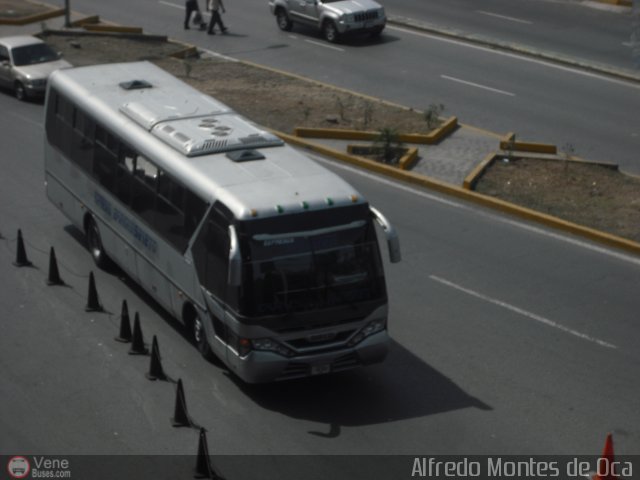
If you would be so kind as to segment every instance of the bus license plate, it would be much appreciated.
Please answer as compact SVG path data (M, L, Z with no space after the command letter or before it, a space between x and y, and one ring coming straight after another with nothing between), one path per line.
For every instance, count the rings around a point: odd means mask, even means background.
M324 364L322 365L312 365L311 368L311 375L318 375L325 374L329 373L331 368L329 364Z

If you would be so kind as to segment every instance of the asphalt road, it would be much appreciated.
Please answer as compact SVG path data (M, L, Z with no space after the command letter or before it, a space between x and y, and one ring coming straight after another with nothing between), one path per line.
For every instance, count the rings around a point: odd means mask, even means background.
M534 0L484 0L480 2L472 0L428 1L415 2L411 0L385 0L384 5L389 13L407 17L470 35L526 46L536 50L560 54L619 68L633 70L640 68L640 42L640 33L634 23L631 9L592 1Z
M131 312L139 311L146 341L157 335L166 373L184 381L188 408L196 423L208 429L210 452L221 455L528 454L599 454L607 432L614 432L618 455L640 452L640 413L633 401L640 393L637 313L639 309L640 260L513 220L458 201L453 201L324 161L352 183L393 221L400 234L405 262L385 266L391 303L390 327L393 343L388 361L378 366L337 375L269 386L247 387L228 375L221 366L205 362L175 324L136 287L116 273L96 271L99 296L109 313L85 313L88 272L94 268L81 236L44 197L42 166L42 107L0 94L0 141L2 145L3 183L0 193L0 279L0 308L4 330L0 338L0 393L3 411L0 421L0 453L194 455L197 445L197 431L170 427L175 397L174 384L145 380L149 359L127 355L128 346L115 342L121 301L126 298ZM227 478L255 478L254 459L221 459ZM336 459L305 457L310 478L335 478ZM55 246L62 277L70 287L46 287L49 247ZM17 228L22 228L33 268L14 268ZM267 470L277 476L290 466L288 460L266 456ZM363 475L362 461L355 460L345 470Z
M279 31L266 3L238 0L230 1L224 18L230 29L230 34L213 36L193 30L182 30L183 2L178 0L146 0L137 2L85 0L74 0L72 7L79 11L99 14L104 18L123 24L143 26L149 33L163 33L217 53L268 65L419 109L426 109L430 103L442 103L446 106L445 114L456 115L461 122L500 133L515 132L520 139L555 144L563 151L570 150L584 158L617 163L627 172L640 174L640 127L635 114L640 108L640 96L636 85L503 53L498 51L391 26L383 34L380 40L357 39L341 45L329 45L313 30L298 28L289 33ZM585 40L591 30L596 45L622 43L623 20L607 11L587 9L579 5L565 2L515 2L508 14L534 19L536 25L510 31L504 27L495 31L506 39L523 34L523 40L545 49L550 46L535 38L544 37L546 42L562 42L560 25L571 23L577 49L586 57L593 48ZM483 14L461 2L439 2L429 1L410 8L404 3L390 5L390 12L430 18L433 9L441 13L434 17L446 23L460 11L466 11L454 25L469 30L475 24L484 31L494 29L499 18ZM481 9L491 14L494 10L506 11L505 2L494 1ZM601 55L621 56L621 44L616 55L610 47ZM591 28L599 20L608 27Z

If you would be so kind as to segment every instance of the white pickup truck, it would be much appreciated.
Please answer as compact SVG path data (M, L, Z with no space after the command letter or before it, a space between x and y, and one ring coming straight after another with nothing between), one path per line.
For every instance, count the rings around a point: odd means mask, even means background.
M343 35L354 33L367 33L373 36L379 36L386 24L386 15L383 7L373 0L269 0L270 12L275 15L279 28L285 31L290 31L294 23L305 24L319 28L326 40L333 43L338 42Z

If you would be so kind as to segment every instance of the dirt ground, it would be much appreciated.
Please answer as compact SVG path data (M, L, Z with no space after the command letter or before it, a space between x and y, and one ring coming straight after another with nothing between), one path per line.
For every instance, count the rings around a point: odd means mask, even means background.
M625 175L611 168L574 162L523 159L514 161L497 161L482 178L476 187L476 191L492 196L576 223L640 242L640 178Z
M204 92L210 94L259 124L284 132L291 132L296 126L350 128L377 130L391 128L401 132L427 132L427 126L422 114L415 111L385 104L298 78L243 63L214 58L180 60L167 57L182 48L176 44L138 40L119 36L68 36L50 35L45 40L62 53L75 66L122 61L150 60ZM513 160L509 162L496 162L483 176L476 186L477 191L577 223L640 242L640 178L630 177L608 168L560 161L530 160ZM0 18L3 14L3 6L18 0L0 0Z

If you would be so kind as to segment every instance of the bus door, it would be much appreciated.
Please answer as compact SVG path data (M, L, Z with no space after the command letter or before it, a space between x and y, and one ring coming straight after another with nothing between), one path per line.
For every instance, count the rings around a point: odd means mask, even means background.
M228 338L227 313L230 289L228 282L229 254L230 243L229 232L229 222L215 203L193 246L193 255L199 280L207 305L210 318L204 321L206 334L211 346L219 357L226 358ZM216 336L220 341L214 340Z

